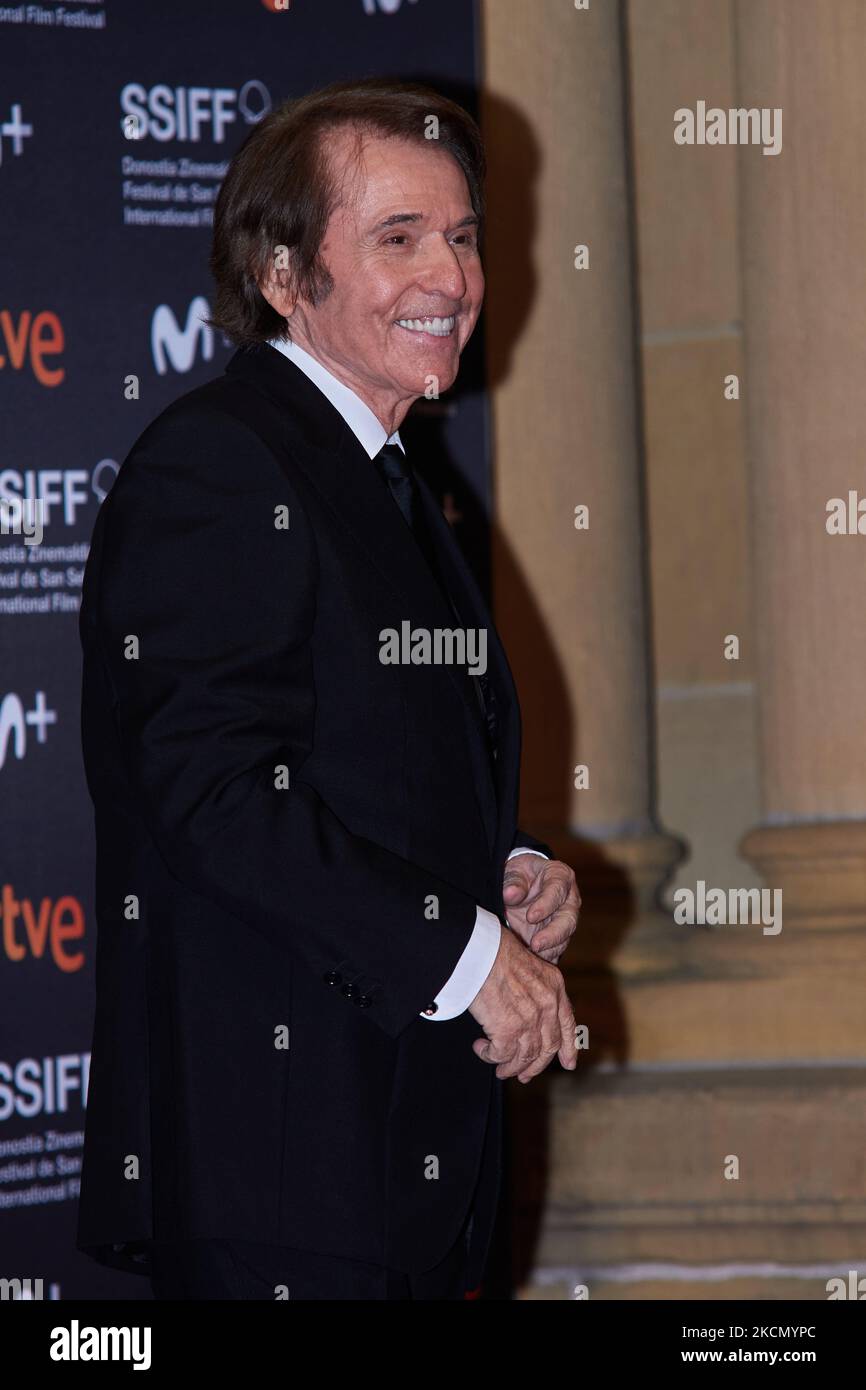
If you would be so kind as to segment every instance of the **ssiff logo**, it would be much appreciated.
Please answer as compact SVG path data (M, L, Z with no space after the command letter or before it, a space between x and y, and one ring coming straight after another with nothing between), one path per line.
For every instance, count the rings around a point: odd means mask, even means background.
M271 110L271 98L267 87L257 79L250 79L240 88L172 87L160 82L148 88L137 82L126 83L121 90L120 99L122 111L121 128L125 138L137 140L149 138L162 142L179 141L224 143L228 129L237 121L238 113L246 125L255 125Z

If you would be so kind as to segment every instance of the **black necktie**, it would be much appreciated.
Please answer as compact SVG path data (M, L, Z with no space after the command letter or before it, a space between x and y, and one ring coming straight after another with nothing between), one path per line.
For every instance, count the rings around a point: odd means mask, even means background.
M416 479L413 471L402 449L397 445L385 444L374 461L425 557L431 570L446 598L450 598L443 584L434 555L432 543L425 522Z
M463 626L460 614L442 576L431 537L425 519L416 479L412 467L399 445L385 444L375 459L376 466L411 530L445 599L455 616L459 625ZM497 758L498 728L494 691L486 674L468 677L474 686L487 732L489 749L492 758Z

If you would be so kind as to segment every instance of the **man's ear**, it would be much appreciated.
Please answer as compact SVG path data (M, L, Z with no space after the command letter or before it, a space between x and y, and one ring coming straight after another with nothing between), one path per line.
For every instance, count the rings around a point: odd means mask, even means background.
M257 278L257 285L263 297L277 313L286 318L293 312L297 299L294 289L289 260L288 248L279 246L274 248L273 258L268 262L266 272Z
M262 295L271 307L280 315L285 318L289 318L294 310L296 299L287 286L279 284L272 276L268 282L263 280L258 282L258 287Z

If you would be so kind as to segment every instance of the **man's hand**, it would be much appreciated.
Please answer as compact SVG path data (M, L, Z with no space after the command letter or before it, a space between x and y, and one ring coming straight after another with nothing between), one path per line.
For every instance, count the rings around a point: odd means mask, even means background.
M473 1042L473 1049L482 1060L496 1065L496 1076L501 1079L516 1075L523 1084L545 1069L556 1053L565 1069L575 1069L577 1061L574 1015L559 971L528 950L510 930L503 929L498 953L486 981L469 1007L469 1012L481 1025L487 1037Z
M535 954L552 963L557 963L576 927L581 900L573 870L563 862L546 859L534 854L520 854L507 860L503 880L503 897L508 925Z

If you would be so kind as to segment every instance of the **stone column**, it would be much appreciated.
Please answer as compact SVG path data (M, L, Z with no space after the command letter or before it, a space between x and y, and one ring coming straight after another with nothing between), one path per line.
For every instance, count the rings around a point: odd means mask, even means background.
M831 952L845 968L838 985L842 992L863 946L838 928L864 929L866 915L866 534L828 535L827 501L866 496L866 393L866 259L862 248L866 217L866 171L862 144L866 107L861 58L866 48L866 7L858 0L836 0L829 6L809 0L738 0L740 105L782 109L782 153L765 158L758 147L741 149L742 227L748 414L757 623L763 822L745 837L743 851L771 886L782 888L785 923L809 935L790 939L826 966ZM838 1048L850 1055L854 1041L847 1027ZM866 1044L866 1011L862 1011L857 1046Z
M736 189L716 175L722 149L683 150L673 144L674 109L698 102L783 108L783 153L739 150L746 366L720 349L711 373L697 371L688 347L707 325L698 314L683 354L682 386L711 440L723 369L737 371L749 416L751 496L726 511L727 530L752 528L758 634L753 644L744 587L720 613L757 652L765 822L746 838L745 853L784 898L784 930L679 928L677 941L644 912L613 960L607 1000L586 975L571 992L583 1020L622 1013L630 1073L560 1076L511 1094L519 1108L517 1230L530 1203L544 1210L535 1266L575 1272L559 1292L565 1298L589 1265L593 1297L682 1297L827 1297L818 1269L830 1261L854 1268L866 1234L866 1199L856 1121L866 1093L859 1067L827 1065L864 1056L865 760L860 728L866 661L859 609L866 576L857 536L829 538L824 527L826 501L857 488L865 353L864 169L859 144L866 11L858 0L738 0L648 0L640 19L665 31L639 79L663 102L657 137L679 155L713 160L712 173L692 159L675 166L692 191L686 210L645 168L657 201L648 211L657 257L674 282L680 259L701 263L703 239L724 238L735 221ZM604 867L619 866L644 905L674 849L654 828L641 497L620 8L613 0L590 0L589 9L485 0L486 116L491 169L488 321L496 471L495 598L526 717L523 819L576 864L593 915ZM717 546L718 508L695 520L703 545ZM722 1166L732 1152L743 1158L742 1184L727 1183ZM713 618L689 629L698 644L725 631ZM588 762L592 789L572 791L571 768ZM715 793L696 757L694 799ZM687 584L708 582L698 542ZM589 505L590 530L573 532L573 507ZM588 841L598 847L599 876L579 860ZM589 245L590 270L573 270L574 246ZM664 207L676 206L677 235L669 240ZM740 94L727 90L737 54ZM605 1267L621 1276L605 1290Z
M603 897L633 898L635 908L647 908L679 847L653 825L651 716L631 237L619 7L614 4L526 6L521 0L485 0L485 93L481 109L490 164L487 336L492 397L495 516L493 584L497 617L520 693L524 722L522 819L577 868L588 906ZM576 790L574 768L588 767L589 788ZM575 507L588 508L588 529L575 529ZM575 269L577 247L586 247L587 268Z

